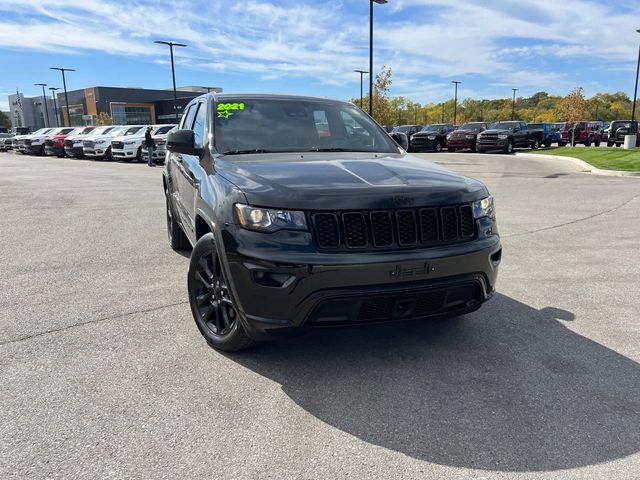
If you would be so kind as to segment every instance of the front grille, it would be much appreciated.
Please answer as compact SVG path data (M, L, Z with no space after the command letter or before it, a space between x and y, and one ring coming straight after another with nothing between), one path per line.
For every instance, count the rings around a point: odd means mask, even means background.
M122 149L124 148L124 144L123 142L115 141L113 142L112 143L112 148L115 149Z
M369 211L315 212L309 214L316 244L320 250L386 249L395 248L428 247L471 240L475 235L475 223L470 204L443 207Z
M88 148L94 148L95 144L94 145L94 141L89 140L85 140L84 142L83 140L83 147Z
M498 140L498 135L496 134L484 134L480 137L479 138L483 141L489 140L491 141Z

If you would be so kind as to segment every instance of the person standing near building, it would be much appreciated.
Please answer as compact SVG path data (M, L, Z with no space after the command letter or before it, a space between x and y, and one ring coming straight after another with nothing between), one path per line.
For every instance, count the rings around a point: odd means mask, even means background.
M153 158L153 152L155 145L154 141L151 135L152 127L150 126L146 128L145 137L145 143L147 148L148 156L148 167L155 167L156 164Z

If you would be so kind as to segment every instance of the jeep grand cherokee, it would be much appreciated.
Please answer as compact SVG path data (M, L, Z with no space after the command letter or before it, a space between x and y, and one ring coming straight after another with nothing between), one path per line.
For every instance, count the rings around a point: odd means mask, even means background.
M186 288L197 328L212 347L227 351L240 350L259 340L307 327L373 323L392 320L459 315L478 309L494 292L501 252L492 197L481 182L458 175L428 161L410 156L378 125L354 104L318 98L289 96L206 94L190 102L178 128L169 134L167 142L168 155L163 177L169 243L176 250L192 248Z

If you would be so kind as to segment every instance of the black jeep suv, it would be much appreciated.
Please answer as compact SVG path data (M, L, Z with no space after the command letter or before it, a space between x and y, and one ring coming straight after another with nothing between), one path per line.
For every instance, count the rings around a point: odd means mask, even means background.
M174 249L192 248L187 285L191 309L197 326L210 345L221 350L239 350L257 341L306 327L357 324L404 319L458 315L475 310L493 294L502 252L491 196L483 184L406 154L380 126L353 104L319 98L264 95L205 94L190 102L178 129L169 134L167 141L168 156L163 177L169 242Z

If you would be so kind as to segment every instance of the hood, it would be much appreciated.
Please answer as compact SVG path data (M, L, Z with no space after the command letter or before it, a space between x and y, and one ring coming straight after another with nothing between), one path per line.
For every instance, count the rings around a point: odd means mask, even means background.
M479 133L484 133L484 130L483 132L479 132L476 130L456 130L450 133L451 134L455 134L472 135L476 135Z
M506 129L488 129L481 133L484 134L509 134L513 133L512 130Z
M414 136L422 136L435 135L433 136L439 135L443 135L439 132L423 131L419 131L414 134Z
M66 140L81 141L85 139L87 135L88 134L78 134L74 135L70 135L66 137Z
M409 155L393 154L348 153L316 153L259 154L218 157L215 162L215 170L242 191L250 204L257 206L314 210L338 209L378 209L446 205L470 202L487 196L487 189L481 182L458 175L432 162Z
M137 141L142 141L144 138L144 136L136 135L130 135L126 136L125 135L121 136L111 137L111 140L116 142Z

